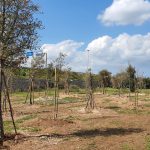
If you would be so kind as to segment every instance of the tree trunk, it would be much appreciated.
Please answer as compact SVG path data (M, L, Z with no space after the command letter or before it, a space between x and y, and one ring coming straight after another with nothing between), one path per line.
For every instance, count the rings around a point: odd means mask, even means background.
M57 69L55 66L55 89L54 102L54 120L57 118L58 114L58 99L59 95L58 84L58 78Z
M2 70L1 61L0 63L0 146L3 146L4 135L3 122L2 109Z
M32 105L32 79L30 79L30 105Z

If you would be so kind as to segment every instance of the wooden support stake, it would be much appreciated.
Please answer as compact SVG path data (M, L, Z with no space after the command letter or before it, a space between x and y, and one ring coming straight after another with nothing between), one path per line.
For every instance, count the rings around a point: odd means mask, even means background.
M17 135L17 131L14 119L12 106L11 103L9 95L9 90L6 82L6 78L4 73L2 70L2 75L4 83L6 90L7 100L9 105L10 113L12 121L14 128L16 136Z

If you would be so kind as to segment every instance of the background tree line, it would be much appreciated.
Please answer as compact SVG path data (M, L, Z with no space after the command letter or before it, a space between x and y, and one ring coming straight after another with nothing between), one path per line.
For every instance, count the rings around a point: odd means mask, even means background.
M118 73L114 75L109 71L105 69L100 71L98 74L92 74L93 78L93 83L95 87L99 87L103 88L103 93L105 93L105 89L109 87L112 88L112 87L118 89L125 88L129 88L131 92L134 92L135 91L135 87L137 86L140 88L149 89L150 87L150 77L145 77L138 75L135 68L131 65L129 65L125 70ZM54 81L55 72L55 68L53 63L49 63L51 64L48 64L48 68L46 68L43 66L39 65L39 67L35 67L29 68L27 67L17 68L13 70L13 75L15 78L24 79L28 79L29 77L29 72L31 72L31 69L34 74L34 78L37 80L44 79L42 80L46 79L46 75L48 75L48 81L51 83L55 82ZM68 70L66 68L64 69L59 70L60 78L59 76L60 83L62 86L64 85L66 80L71 83L75 83L78 86L82 88L85 81L86 75L86 73L76 72L69 70L69 76L67 73ZM67 76L67 80L66 78ZM135 84L136 82L136 86Z

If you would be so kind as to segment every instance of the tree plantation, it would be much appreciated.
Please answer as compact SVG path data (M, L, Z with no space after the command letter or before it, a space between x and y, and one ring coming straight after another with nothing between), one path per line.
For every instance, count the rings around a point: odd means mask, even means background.
M101 63L101 57L106 57L102 52L98 61L99 67L95 67L96 65L94 53L98 51L95 44L89 44L85 50L83 55L81 56L82 51L72 47L78 47L84 43L76 45L69 41L69 47L66 46L66 43L56 45L56 49L53 49L55 44L44 44L49 47L45 50L42 45L40 33L47 29L47 24L49 20L43 20L44 16L41 18L38 14L48 16L40 11L40 4L50 3L47 0L38 2L34 0L0 0L0 149L7 150L150 150L150 83L149 70L142 72L144 67L139 68L133 63L125 62L126 65L116 72L112 70L117 68L108 69L106 64ZM98 43L100 48L104 47L109 48L106 44ZM106 41L110 38L105 37L101 42ZM121 2L114 0L112 5ZM56 20L51 19L51 25L53 20L56 27ZM95 49L87 49L92 45ZM55 9L54 2L50 2ZM84 63L77 62L83 59ZM81 68L80 71L76 71L76 68ZM72 5L66 1L65 4ZM108 22L108 29L111 22ZM107 20L106 15L103 19ZM55 10L51 9L49 13ZM47 38L46 32L44 37ZM114 43L112 40L109 44ZM64 9L61 13L65 13ZM113 25L121 25L121 23L117 24ZM75 66L71 65L75 62ZM64 6L59 6L60 9ZM111 60L109 63L114 63ZM126 43L119 43L123 45Z

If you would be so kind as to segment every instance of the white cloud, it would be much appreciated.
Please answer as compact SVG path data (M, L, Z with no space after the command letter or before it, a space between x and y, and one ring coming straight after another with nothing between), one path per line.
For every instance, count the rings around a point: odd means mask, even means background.
M114 73L118 71L123 67L127 65L129 61L138 68L142 70L147 69L148 73L148 69L150 60L150 33L149 33L145 35L135 34L137 35L130 35L125 33L119 35L115 38L112 37L107 35L95 39L89 43L86 49L90 49L90 63L93 71L96 72L100 71L102 69L107 69L113 72ZM83 42L76 42L71 40L67 40L56 44L43 44L42 48L44 52L47 51L49 59L54 60L58 55L60 51L67 54L68 55L67 60L67 61L72 69L71 70L84 72L87 68L87 54L86 50L83 49Z
M53 44L45 44L40 48L44 51L42 52L47 52L48 56L49 62L51 62L57 58L60 52L62 52L62 53L67 55L66 59L66 63L72 68L74 69L72 70L79 71L84 68L84 64L82 60L84 56L82 55L84 55L82 51L80 51L80 48L85 44L82 42L78 42L71 40L66 40L59 43Z
M93 68L101 70L99 69L103 68L107 68L113 71L113 70L117 70L121 69L122 66L126 66L128 63L128 61L134 64L139 68L143 69L144 67L148 67L148 65L150 61L150 33L149 33L146 35L139 35L141 34L134 35L132 36L125 33L124 34L120 34L118 37L114 38L107 36L100 37L94 40L90 43L89 44L87 48L91 50L91 57L93 60L93 64L94 64ZM145 66L142 66L142 64L145 64Z
M74 53L76 53L76 50L80 48L84 43L82 42L76 42L72 40L65 40L67 41L63 41L59 43L55 44L45 44L40 48L44 51L42 52L48 52L49 57L54 58L54 57L56 58L60 52L61 52L65 54L69 57Z
M98 15L98 20L99 20L106 25L126 25L130 24L139 25L143 24L145 22L150 20L150 2L147 0L113 0L113 1L112 5L105 9L105 10L102 14Z

